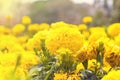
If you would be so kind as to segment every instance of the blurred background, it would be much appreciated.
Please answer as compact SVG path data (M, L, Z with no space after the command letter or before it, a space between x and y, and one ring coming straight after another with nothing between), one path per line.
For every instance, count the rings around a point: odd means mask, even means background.
M0 24L6 24L10 17L11 21L10 19L12 25L17 24L15 23L20 23L22 16L24 16L26 15L31 17L32 19L32 23L49 23L49 24L54 22L63 21L69 23L75 24L79 24L82 23L82 18L86 16L92 16L93 18L93 25L96 26L109 25L110 23L119 22L120 22L120 0L10 0L8 1L4 0L0 0Z

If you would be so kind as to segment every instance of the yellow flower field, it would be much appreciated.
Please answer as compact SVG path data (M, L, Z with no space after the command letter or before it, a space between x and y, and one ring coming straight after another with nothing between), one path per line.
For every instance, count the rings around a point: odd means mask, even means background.
M91 26L88 24L92 23L92 17L88 16L83 18L83 23L78 25L66 23L61 21L62 22L57 22L50 24L44 23L38 24L40 23L32 23L31 17L27 16L23 16L22 20L21 18L21 23L15 25L11 28L7 26L3 25L0 25L0 80L120 80L120 75L119 77L120 69L120 23L114 23L106 27L98 26L97 27Z

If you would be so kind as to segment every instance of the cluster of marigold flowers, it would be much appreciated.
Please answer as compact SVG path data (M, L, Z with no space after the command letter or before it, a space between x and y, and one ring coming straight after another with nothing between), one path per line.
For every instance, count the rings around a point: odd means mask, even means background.
M44 23L38 24L40 23L32 23L30 17L26 16L24 16L20 24L17 24L10 28L3 25L0 26L0 80L7 80L11 77L10 75L14 69L18 55L21 55L21 59L18 67L15 74L17 80L18 77L23 80L24 80L27 75L29 69L33 66L37 64L39 64L39 60L35 54L34 49L41 50L41 40L45 40L45 47L49 50L51 54L54 54L58 56L61 54L65 54L67 53L72 56L73 56L75 60L79 62L79 63L76 68L76 72L80 70L80 69L84 69L83 65L80 63L86 61L84 60L88 60L88 69L92 69L93 63L93 62L97 62L95 61L97 55L96 53L96 49L101 41L102 42L103 42L105 50L104 57L104 65L103 69L107 72L110 68L119 67L120 67L120 23L116 23L112 24L107 27L100 27L102 26L94 27L90 26L86 23L91 23L93 18L89 17L85 17L83 20L84 23L78 25L70 24L63 22L58 22L50 24ZM54 80L80 80L80 75L75 74L71 75L70 75L65 72L61 73L54 73ZM118 70L112 70L106 75L101 79L104 80L118 80L120 79L119 75L120 71Z

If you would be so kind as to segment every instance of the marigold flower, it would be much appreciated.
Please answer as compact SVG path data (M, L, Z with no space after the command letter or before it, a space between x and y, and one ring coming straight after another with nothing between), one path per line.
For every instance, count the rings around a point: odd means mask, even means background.
M113 23L115 24L111 24L108 28L107 30L109 35L112 37L113 37L117 36L120 32L120 23Z
M39 24L35 23L36 24L30 24L28 27L28 31L30 32L34 32L39 30Z
M79 30L82 31L87 30L87 25L85 24L79 24L78 27Z
M22 23L25 24L30 24L31 22L31 18L28 16L23 16L22 19Z
M86 23L91 23L92 21L92 17L91 16L87 16L83 18L83 22Z
M120 80L120 78L119 73L120 75L120 70L113 70L111 71L100 80Z
M12 28L13 33L18 34L22 33L25 29L25 26L22 24L16 24L13 28L13 30Z
M39 25L39 30L48 30L50 28L49 24L45 23L43 23Z
M116 45L114 41L108 41L105 46L105 54L104 55L105 61L109 63L111 67L115 67L115 66L119 67L120 65L120 47Z
M52 23L51 26L52 29L54 29L62 27L66 27L70 26L66 23L62 21L60 22Z
M45 42L46 46L46 47L50 52L54 53L58 50L62 48L65 48L70 50L74 53L76 53L83 45L83 38L81 34L78 29L74 28L64 27L62 28L52 30L54 29L52 29L49 34L48 37L47 37Z

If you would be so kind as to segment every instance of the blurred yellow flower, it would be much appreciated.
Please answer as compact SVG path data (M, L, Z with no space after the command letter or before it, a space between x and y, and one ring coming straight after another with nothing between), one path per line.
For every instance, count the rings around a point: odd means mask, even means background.
M0 35L1 39L0 37L0 49L4 50L6 52L19 52L24 51L23 47L17 42L17 38L12 35Z
M0 60L0 76L4 78L3 80L10 80L8 79L12 76L14 68L15 68L16 62L18 55L21 55L20 63L17 67L17 69L15 73L15 77L17 77L23 80L25 80L25 76L27 75L29 69L34 65L38 64L39 61L37 57L33 53L29 52L23 52L21 53L11 53L5 54L1 53L0 56L1 57ZM18 79L13 79L16 80Z
M83 18L83 22L86 23L91 23L92 21L92 17L91 16L87 16Z
M23 16L22 19L22 23L25 24L30 24L31 22L31 18L28 16Z
M8 15L5 17L9 20L13 18L13 16L12 15Z
M90 29L89 30L91 34L96 33L102 33L106 34L105 29L104 27L90 27Z
M115 36L114 40L115 38L115 42L119 47L120 45L120 34L119 34L116 36Z
M43 31L38 31L33 37L38 39L41 40L45 40L49 34L49 31L47 30L41 30Z
M100 39L102 38L106 38L108 36L104 33L100 32L96 33L94 33L89 36L88 40L90 43L94 43Z
M78 27L79 30L82 31L87 30L87 25L85 24L79 24Z
M13 71L15 67L16 66L10 65L9 67L7 66L0 66L0 77L1 75L0 80L16 80L20 79L21 80L25 80L25 76L26 76L23 69L21 68L17 68L17 69L14 76L13 75Z
M12 28L13 33L18 34L22 33L23 31L24 33L25 27L23 24L16 24L13 28L13 30Z
M35 23L36 24L30 24L28 27L28 31L30 32L34 32L39 30L39 24Z
M39 30L48 30L50 27L50 25L46 23L43 23L39 25Z
M62 21L60 22L52 23L51 26L52 29L54 29L62 27L66 27L70 26L66 23Z
M39 50L41 49L41 40L45 40L47 36L49 33L49 31L47 30L42 30L44 31L40 31L36 33L33 37L33 38L28 39L28 41L26 45L27 49L30 50L34 50L35 48Z
M30 38L27 43L26 46L27 49L30 50L38 49L39 51L41 49L41 45L40 47L41 43L40 39L34 38Z
M113 37L117 36L120 32L120 23L114 23L110 25L107 30L109 35L112 37Z
M120 70L113 70L111 71L100 80L120 80L120 78L119 73L120 75Z

